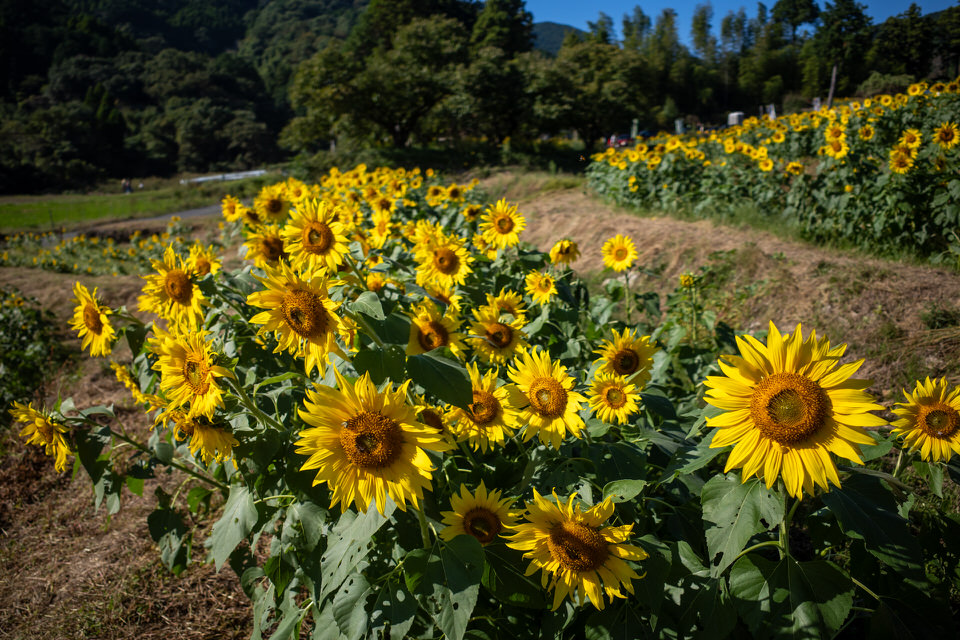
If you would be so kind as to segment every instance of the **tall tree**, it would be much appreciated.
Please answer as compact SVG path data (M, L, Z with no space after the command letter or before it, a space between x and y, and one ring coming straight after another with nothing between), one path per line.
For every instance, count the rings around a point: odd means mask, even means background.
M820 17L821 25L815 36L816 47L821 59L827 62L831 75L831 83L828 95L828 104L832 102L835 91L848 92L865 77L865 59L871 43L871 19L865 13L865 6L853 0L836 0L833 4L827 3Z
M626 49L638 49L642 47L649 36L652 24L651 20L643 11L641 7L635 6L631 14L624 14L622 21L622 27L623 47Z
M699 4L695 7L692 22L691 35L695 53L708 65L712 65L715 59L717 44L716 39L712 32L713 6L708 2L707 4Z
M471 33L471 47L474 53L485 47L495 47L507 53L511 56L531 50L533 37L532 29L533 19L532 14L526 10L524 0L486 0Z
M820 12L815 0L779 0L773 6L772 15L773 19L790 26L790 39L792 43L796 42L797 30L801 25L811 23L817 20Z

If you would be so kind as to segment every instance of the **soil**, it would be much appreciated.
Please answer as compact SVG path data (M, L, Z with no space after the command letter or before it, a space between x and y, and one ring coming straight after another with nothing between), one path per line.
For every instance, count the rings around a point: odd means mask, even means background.
M960 299L960 275L949 270L886 261L869 256L825 249L758 231L662 217L640 217L608 205L581 189L544 176L521 181L505 173L485 178L482 185L490 199L505 197L518 204L528 224L522 238L545 251L565 236L577 241L582 257L572 266L594 283L602 281L600 249L605 240L618 233L633 237L646 270L630 286L657 292L664 302L682 274L707 267L716 286L705 296L720 318L740 330L762 330L771 320L786 332L798 324L849 345L848 355L867 360L859 375L876 380L873 390L887 406L898 399L899 389L920 376L952 374L960 361L960 339L955 302ZM95 511L90 483L85 473L56 475L49 458L33 447L23 447L14 429L0 434L0 522L0 638L133 638L169 640L183 638L245 638L250 634L251 607L229 567L219 572L198 561L177 578L164 572L145 522L156 501L153 492L160 485L172 492L182 480L176 473L146 483L142 498L125 491L121 512L109 517L104 506ZM149 426L105 362L79 354L79 342L65 329L62 337L75 354L60 371L50 371L47 401L72 395L78 406L113 403L126 429L145 437ZM0 282L19 288L53 310L63 327L72 313L71 287L75 279L97 288L108 304L135 309L142 280L136 277L80 277L24 268L0 268ZM193 553L195 561L203 558L202 538L213 520L199 523ZM199 235L216 227L217 218L190 219ZM111 232L140 227L132 221L110 225Z

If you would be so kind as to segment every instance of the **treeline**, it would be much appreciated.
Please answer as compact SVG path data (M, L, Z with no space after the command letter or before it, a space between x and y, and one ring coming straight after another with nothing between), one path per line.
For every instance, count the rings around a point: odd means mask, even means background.
M717 19L710 4L697 5L689 30L691 47L684 46L675 11L668 9L653 18L637 7L619 23L601 13L585 35L568 34L555 58L531 49L530 17L520 0L489 0L471 23L454 14L458 3L403 0L396 2L373 0L346 43L333 43L300 66L291 89L291 101L298 114L281 135L286 147L305 152L317 151L333 140L339 145L406 144L432 141L484 139L496 145L507 139L529 139L546 134L574 131L590 145L612 132L628 133L635 118L640 130L672 129L674 120L683 117L695 123L721 124L729 110L741 110L754 115L760 105L774 104L780 113L809 107L813 97L844 96L902 89L915 79L955 77L960 46L960 7L925 16L916 5L878 25L873 25L862 4L847 0L819 5L813 0L779 0L769 9L761 2L752 16L742 9Z
M635 119L641 131L670 127L678 117L710 124L723 122L727 110L754 112L759 104L775 104L780 111L806 108L815 95L826 99L832 82L836 96L899 90L915 79L954 77L960 57L960 6L924 17L916 5L876 26L854 0L818 4L812 0L781 0L750 15L744 10L714 17L710 4L698 5L691 25L680 25L672 9L649 17L638 7L619 22L601 13L586 33L569 32L555 56L535 48L532 19L522 0L87 0L0 0L0 192L42 191L82 186L104 178L241 168L338 149L440 144L502 147L570 131L590 143L615 131L626 133ZM689 28L691 47L684 45L680 33Z

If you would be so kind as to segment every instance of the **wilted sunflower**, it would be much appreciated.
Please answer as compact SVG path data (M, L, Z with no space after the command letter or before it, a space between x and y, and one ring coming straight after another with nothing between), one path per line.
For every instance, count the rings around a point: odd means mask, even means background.
M278 342L275 352L288 351L298 358L305 357L305 369L308 376L315 367L322 371L327 363L329 353L340 351L335 338L341 328L341 321L336 312L341 303L331 301L327 292L328 282L326 277L303 278L287 264L281 263L276 269L266 268L266 278L257 278L266 286L266 290L254 292L247 297L248 304L267 309L250 318L250 323L265 325L259 330L260 335L275 332Z
M621 586L629 593L633 593L632 580L642 578L624 560L641 561L649 555L639 547L627 544L633 525L613 526L602 526L615 511L610 498L584 511L580 504L575 504L576 493L571 494L566 503L562 503L554 490L552 502L533 490L534 501L525 503L528 511L527 522L512 527L516 532L507 546L525 552L523 557L531 559L526 575L541 571L541 584L554 590L553 611L568 596L582 606L585 595L597 609L603 610L605 603L604 594L612 602L614 597L625 598Z
M922 460L928 460L948 462L955 451L960 455L960 385L948 391L949 384L945 377L931 381L928 376L924 382L917 381L915 391L911 394L903 390L907 403L898 403L893 411L900 418L892 423L894 435L903 436L905 445L912 450L919 449Z
M341 223L337 221L337 210L325 201L313 199L302 200L292 210L290 218L280 234L291 264L305 273L324 271L335 274L339 265L343 264L345 255L348 251L348 241Z
M570 264L576 261L580 256L580 252L577 243L568 239L564 239L559 241L551 248L549 253L552 264Z
M286 193L285 185L282 183L263 187L254 200L254 209L260 220L266 223L278 223L283 221L287 218L291 204Z
M202 310L207 301L199 289L195 286L190 277L191 272L188 266L174 251L171 245L165 249L162 261L155 260L151 261L156 274L143 276L146 282L143 288L143 295L138 298L138 307L141 311L154 313L172 324L195 330L202 322Z
M429 281L444 287L451 287L464 284L466 278L472 271L470 265L473 261L472 257L464 246L461 240L455 237L446 237L429 242L427 247L415 254L418 262L417 273L417 283L422 286Z
M459 332L461 322L455 311L447 306L447 313L442 313L433 301L425 299L413 311L409 339L406 351L407 355L418 355L442 347L448 347L456 357L462 357L464 346L462 342L463 334Z
M15 421L25 425L18 434L26 439L26 443L44 447L46 454L54 457L55 467L58 472L65 471L67 455L73 455L64 436L68 428L44 412L34 409L31 403L26 406L14 400L13 407L9 412Z
M630 329L625 329L619 334L615 328L612 332L613 340L603 342L600 348L593 352L600 356L599 361L601 365L597 372L604 373L609 373L626 377L630 383L636 385L639 392L651 378L650 372L653 362L653 356L657 350L656 346L651 344L649 336L640 336Z
M499 250L518 244L520 233L525 229L526 223L525 219L518 211L516 205L509 205L505 199L500 199L493 205L488 206L481 219L479 229L484 239Z
M108 316L112 313L112 309L100 305L97 299L97 287L92 295L87 288L77 281L74 286L74 298L76 305L70 325L71 329L78 331L78 337L82 339L81 350L85 349L89 346L91 356L105 356L111 354L112 344L116 335Z
M472 386L472 402L464 409L457 407L451 409L452 430L459 441L468 440L471 447L485 453L495 445L504 445L507 438L512 437L518 426L518 411L511 405L508 386L497 387L499 370L494 368L482 376L476 363L469 363L467 367Z
M611 423L626 424L629 417L639 411L640 396L635 385L629 383L625 377L610 373L598 372L595 376L587 396L589 405L597 417L604 422Z
M557 295L557 291L553 277L547 274L534 270L529 273L525 279L525 292L533 298L534 303L542 305L548 304L553 295Z
M960 143L960 130L956 124L951 122L945 122L935 129L933 136L934 141L943 149L950 149Z
M847 345L831 348L827 338L818 339L814 331L803 341L799 324L793 334L782 335L771 321L766 346L751 336L736 337L741 356L723 355L718 362L724 376L708 376L704 384L708 387L705 400L725 413L707 419L707 425L719 429L709 446L716 448L736 444L726 463L725 472L741 466L744 481L754 475L763 477L769 489L781 475L789 495L797 498L814 493L815 484L828 491L830 483L841 486L831 453L862 464L858 445L874 444L874 440L863 428L885 426L885 420L867 412L884 409L864 390L872 383L868 380L849 378L862 364L863 360L838 366Z
M404 511L408 502L418 509L423 490L430 488L432 465L426 451L445 451L453 447L439 433L417 421L414 408L405 403L410 380L406 381L394 391L392 383L379 392L366 372L352 385L336 369L337 388L318 384L308 392L299 416L311 427L303 430L296 444L296 452L309 457L302 466L303 470L317 470L313 485L326 482L332 490L331 507L341 503L344 510L352 502L358 511L365 512L373 499L379 512L384 513L387 495Z
M489 307L485 307L478 310L473 310L475 321L471 323L470 334L467 338L467 342L486 363L503 364L513 357L517 350L527 345L526 337L522 329L524 323L522 319L516 318L511 319L503 318L497 310Z
M439 532L442 539L449 541L460 535L469 535L474 537L484 546L494 541L505 528L514 527L519 512L511 510L512 498L501 498L501 492L497 490L488 491L482 481L475 493L470 493L466 486L461 484L460 495L453 494L450 499L450 505L453 510L441 512L443 523L448 526Z
M617 272L621 272L631 267L638 256L634 243L630 237L619 234L607 240L602 247L602 252L604 265Z
M520 422L526 425L523 435L524 442L529 440L537 434L541 442L559 449L568 431L578 439L585 425L579 413L586 398L574 390L575 380L559 362L552 362L549 353L541 349L535 349L530 351L522 350L508 369L508 375L517 386L510 388L510 401L513 406L521 408Z
M220 462L232 458L232 449L239 444L231 432L223 427L213 424L206 416L190 416L176 409L164 411L158 418L158 422L173 422L176 438L181 441L188 441L188 447L193 455L201 458L204 464L209 464L212 459Z
M218 377L236 378L234 374L226 368L215 364L215 358L206 339L208 332L200 330L173 337L166 345L166 352L161 355L158 362L161 378L160 388L168 400L168 405L172 410L189 404L187 415L191 417L199 415L211 417L217 407L223 407L223 392L216 382Z

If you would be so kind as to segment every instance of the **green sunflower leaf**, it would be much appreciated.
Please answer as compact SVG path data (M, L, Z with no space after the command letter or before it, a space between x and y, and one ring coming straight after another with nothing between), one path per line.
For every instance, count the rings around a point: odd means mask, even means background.
M753 536L777 525L783 518L783 504L779 497L755 477L742 484L737 474L728 474L724 476L717 475L705 484L702 491L703 519L707 526L705 532L712 574L717 577L731 564Z
M359 374L369 373L372 381L377 385L381 384L388 378L396 383L401 383L404 379L405 352L403 348L397 345L389 345L384 348L376 347L359 351L353 359L353 364Z
M462 640L467 630L467 626L477 601L484 565L484 552L478 541L471 536L460 536L429 551L418 550L406 555L406 585L415 594L422 607L429 613L444 636L454 640Z
M472 385L466 370L461 364L449 359L425 353L408 357L406 362L408 375L427 391L446 403L463 408L467 407L472 401Z
M258 520L259 515L253 497L245 485L232 485L222 516L213 526L211 533L205 543L218 571L240 543L252 531Z

